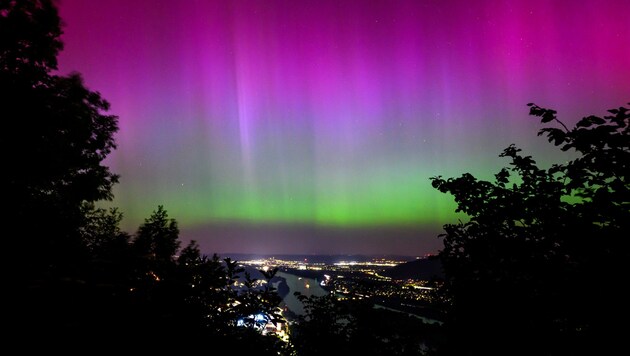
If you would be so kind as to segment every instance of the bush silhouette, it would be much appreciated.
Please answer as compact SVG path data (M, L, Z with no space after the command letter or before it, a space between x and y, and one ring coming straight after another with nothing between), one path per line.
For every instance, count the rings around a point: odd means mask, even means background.
M629 110L623 107L609 110L610 115L602 117L590 116L583 118L571 130L557 118L556 111L529 104L530 114L539 118L543 124L555 124L560 127L543 127L538 135L546 135L549 141L563 151L573 151L576 158L565 163L552 165L549 169L539 168L532 157L520 155L521 150L511 144L500 156L510 159L510 166L497 173L493 182L479 180L467 173L458 178L432 177L433 187L454 197L460 211L469 216L469 221L445 225L443 235L444 247L439 254L446 272L445 293L451 300L450 323L453 350L454 354L530 354L561 355L574 354L611 347L621 340L615 336L619 331L615 319L628 317L628 309L622 295L622 282L630 262L628 235L630 220L630 169Z

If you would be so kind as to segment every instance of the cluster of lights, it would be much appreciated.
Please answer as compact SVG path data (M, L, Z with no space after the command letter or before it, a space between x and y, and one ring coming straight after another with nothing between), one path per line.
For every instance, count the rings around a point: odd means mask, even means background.
M237 326L242 327L253 327L261 332L263 336L271 333L279 337L282 341L288 342L289 340L288 330L287 329L288 325L285 323L272 320L273 318L261 313L256 314L252 314L245 318L241 318L237 320Z
M324 263L310 263L306 260L281 260L272 257L267 259L258 259L241 261L241 265L246 265L255 266L265 271L276 267L295 268L301 270L322 270L328 267L334 266L338 268L346 268L358 266L371 267L393 267L406 261L401 261L382 259L375 259L371 261L362 262L354 261L342 261L334 263L331 266Z

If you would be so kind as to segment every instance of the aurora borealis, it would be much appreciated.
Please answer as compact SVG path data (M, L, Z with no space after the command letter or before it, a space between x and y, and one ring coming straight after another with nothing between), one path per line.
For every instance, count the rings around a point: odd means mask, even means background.
M160 204L179 222L183 240L196 239L206 252L313 253L393 253L417 255L438 251L441 226L456 219L452 198L433 189L428 178L438 175L450 177L466 172L488 179L507 162L497 155L512 142L543 164L566 158L537 134L539 122L526 114L529 101L558 110L559 117L570 125L583 116L596 115L630 102L630 36L630 1L544 1L468 1L428 0L312 1L290 0L213 1L117 0L98 1L64 0L59 3L64 30L59 72L80 71L88 87L101 93L111 104L111 113L119 116L118 148L106 161L121 177L112 204L125 213L124 228L131 232Z

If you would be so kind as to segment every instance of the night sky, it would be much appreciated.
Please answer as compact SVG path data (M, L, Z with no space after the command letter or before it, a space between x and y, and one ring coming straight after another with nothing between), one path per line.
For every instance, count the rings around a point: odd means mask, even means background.
M114 0L100 1L66 0L60 1L60 16L65 23L59 72L80 71L88 87L99 92L111 103L111 113L119 116L118 148L105 163L121 176L112 204L124 212L123 228L131 233L160 203L180 224L182 241L198 240L204 252L303 253L388 253L418 255L438 252L442 225L457 220L453 199L432 189L429 177L440 175L451 177L467 172L488 179L508 162L497 155L512 142L544 166L568 158L536 134L540 127L536 118L528 116L527 102L556 109L565 123L572 124L585 115L599 115L630 100L630 0L555 1L545 0L501 1L396 0L318 1L285 0L217 1Z

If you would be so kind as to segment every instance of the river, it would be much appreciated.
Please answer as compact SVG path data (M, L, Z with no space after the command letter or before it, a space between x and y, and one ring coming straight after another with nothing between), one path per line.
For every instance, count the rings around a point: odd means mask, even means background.
M323 296L329 293L321 287L316 279L301 277L291 274L279 271L275 276L284 278L288 286L289 291L283 299L283 301L291 311L298 315L304 315L304 310L303 305L294 294L294 292L299 292L306 296ZM280 281L273 284L277 288Z

